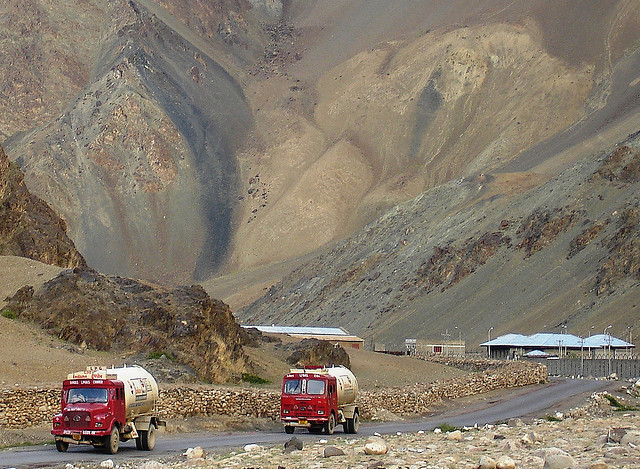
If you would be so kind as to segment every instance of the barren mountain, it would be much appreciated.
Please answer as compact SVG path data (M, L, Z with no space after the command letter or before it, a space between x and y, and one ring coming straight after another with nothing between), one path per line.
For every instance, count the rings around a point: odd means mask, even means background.
M640 5L632 0L598 1L426 0L283 1L277 0L74 0L61 7L51 0L5 1L0 7L0 136L10 158L24 171L27 186L62 216L76 245L90 266L103 273L166 283L201 282L212 296L229 301L242 320L341 325L372 340L397 341L409 332L434 335L455 327L476 343L492 325L499 330L552 328L565 322L578 329L613 322L623 330L633 319L621 310L636 293L634 220L637 186L622 164L609 180L601 176L605 157L635 165L636 137L625 140L640 129Z

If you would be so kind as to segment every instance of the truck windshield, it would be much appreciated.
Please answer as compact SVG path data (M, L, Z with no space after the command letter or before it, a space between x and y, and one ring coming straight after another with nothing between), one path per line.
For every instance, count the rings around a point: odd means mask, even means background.
M71 404L76 403L108 403L107 394L107 388L72 388L68 390L67 402Z
M284 393L287 394L300 394L302 391L302 380L296 379L285 380Z
M324 381L321 380L309 379L307 383L307 394L314 395L320 395L324 394L325 390L325 385Z

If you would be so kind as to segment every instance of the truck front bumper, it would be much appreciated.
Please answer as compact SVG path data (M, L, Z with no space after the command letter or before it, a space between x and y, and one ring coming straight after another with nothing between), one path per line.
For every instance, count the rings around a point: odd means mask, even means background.
M321 419L315 418L298 417L300 418L293 417L289 417L289 416L281 419L284 426L311 428L309 427L321 426L325 424L327 420L326 418Z
M61 441L72 444L94 444L101 443L109 433L102 430L70 430L66 429L64 430L52 430L52 434L56 441Z

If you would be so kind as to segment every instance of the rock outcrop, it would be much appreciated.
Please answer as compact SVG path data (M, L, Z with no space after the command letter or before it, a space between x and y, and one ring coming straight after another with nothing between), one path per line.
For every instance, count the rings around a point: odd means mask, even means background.
M47 203L30 193L24 182L23 174L15 163L9 160L0 146L0 255L9 255L25 257L52 265L69 268L86 266L85 260L66 233L66 224L51 208Z
M76 268L62 272L36 292L29 286L21 288L9 301L8 307L22 319L37 323L50 333L64 340L94 349L158 355L164 354L193 368L201 379L212 382L222 382L236 379L249 369L249 362L241 347L240 329L227 304L211 298L201 286L163 287L136 280L113 276L106 276L87 268Z

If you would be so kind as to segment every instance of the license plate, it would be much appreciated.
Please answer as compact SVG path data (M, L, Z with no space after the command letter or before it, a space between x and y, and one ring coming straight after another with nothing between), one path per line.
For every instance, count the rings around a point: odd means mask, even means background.
M73 440L81 440L82 436L79 434L73 434L72 436Z
M299 422L298 423L302 425L306 425L308 423L306 419L299 419Z

